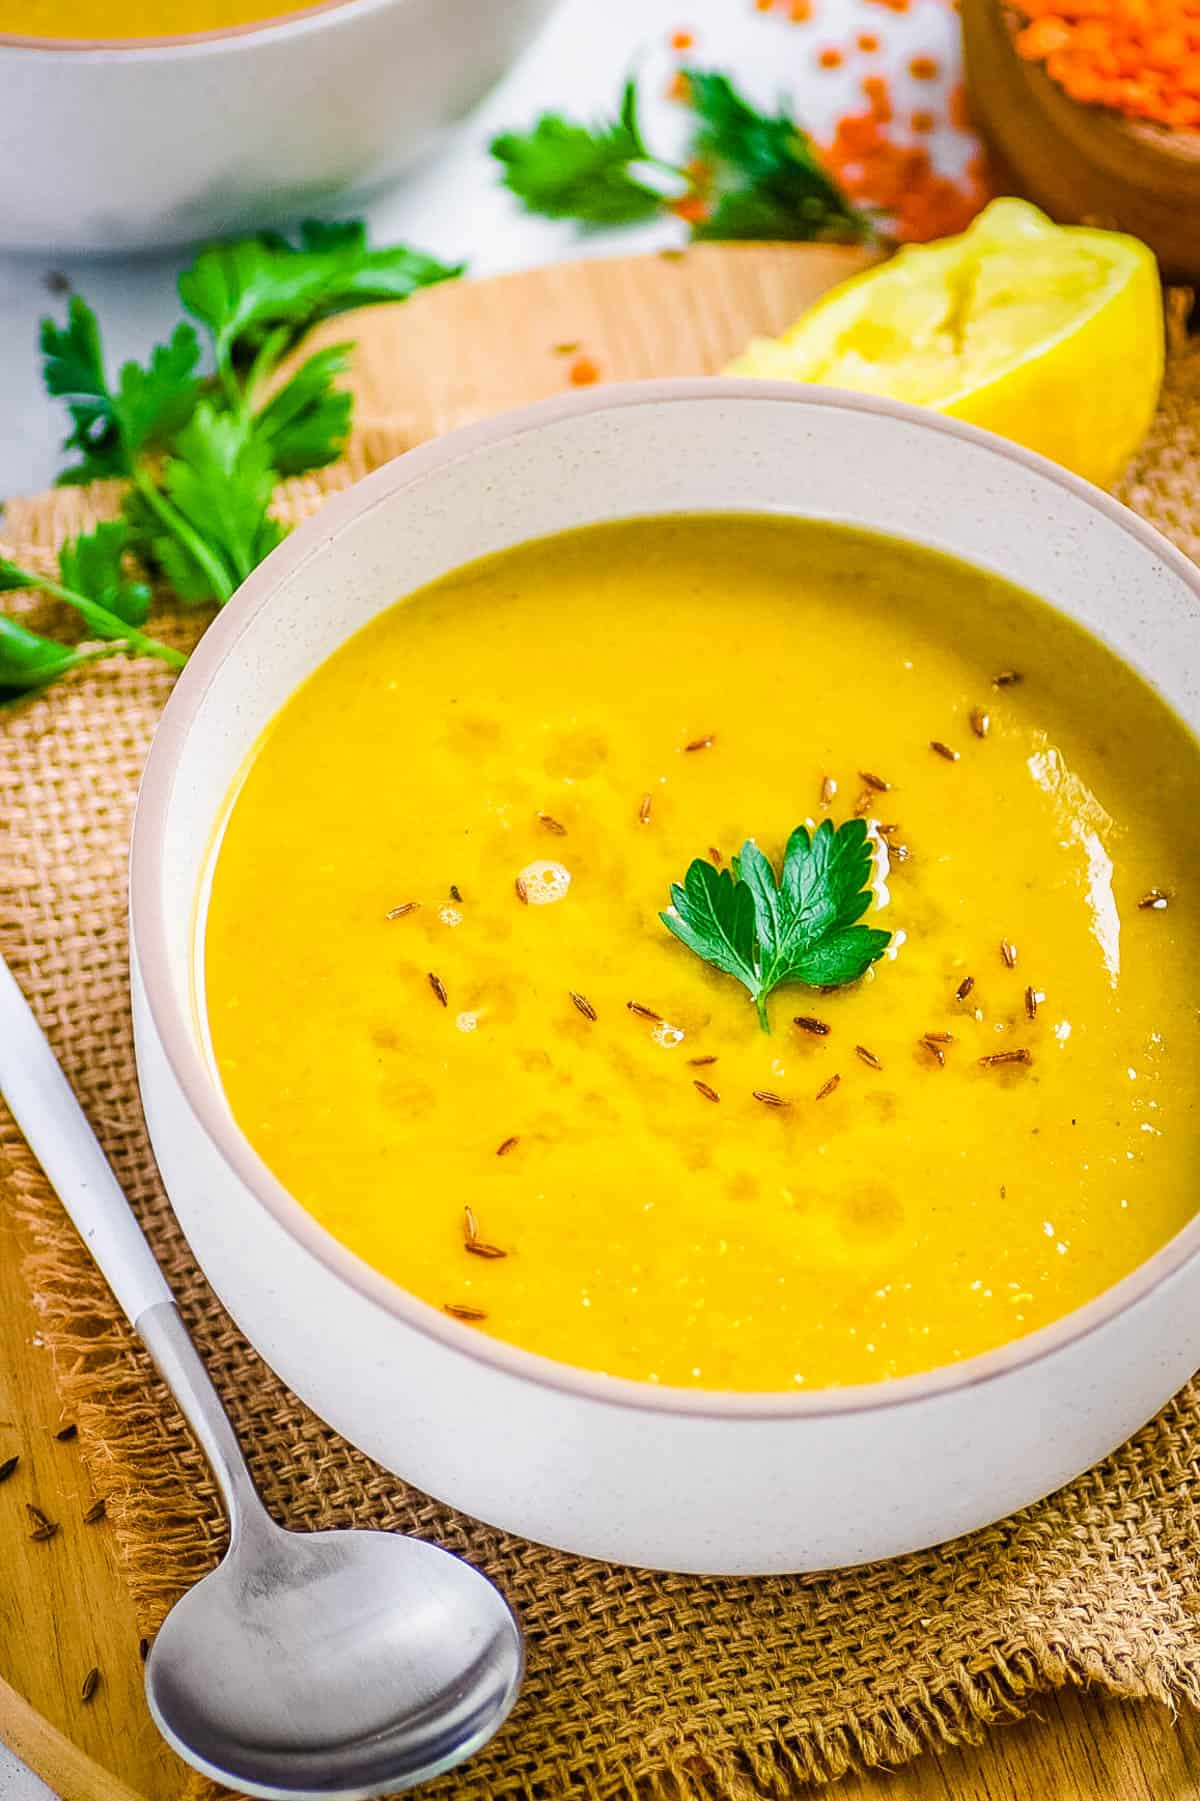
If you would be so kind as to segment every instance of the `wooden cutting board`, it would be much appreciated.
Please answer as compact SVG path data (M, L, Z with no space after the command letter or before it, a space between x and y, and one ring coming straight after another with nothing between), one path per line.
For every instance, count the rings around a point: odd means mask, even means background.
M569 263L481 282L454 283L421 293L406 305L369 309L324 328L325 342L357 339L354 376L358 427L376 458L475 418L561 391L583 372L603 381L716 372L753 334L778 332L830 284L863 265L863 251L820 247L704 246L685 253ZM82 1522L90 1500L74 1440L54 1436L65 1424L34 1306L21 1277L15 1228L0 1217L0 1462L19 1452L19 1470L0 1489L0 1734L68 1801L177 1801L184 1769L158 1738L143 1704L136 1627L105 1524ZM1163 1710L1064 1696L1045 1699L1040 1720L995 1732L981 1751L921 1760L900 1773L846 1781L834 1792L844 1801L1200 1801L1200 1730L1192 1717L1174 1723ZM61 1526L45 1543L29 1538L30 1501ZM101 1685L85 1705L80 1686L93 1667L102 1670Z

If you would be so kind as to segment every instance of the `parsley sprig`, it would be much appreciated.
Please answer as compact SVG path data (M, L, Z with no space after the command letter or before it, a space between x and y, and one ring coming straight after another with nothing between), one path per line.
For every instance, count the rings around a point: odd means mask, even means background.
M351 426L352 398L337 382L349 365L348 343L317 350L284 379L281 368L313 325L358 305L404 299L418 288L462 272L404 245L372 250L360 222L309 223L302 226L298 243L274 234L204 249L178 279L180 300L189 315L143 364L132 360L108 377L97 316L80 296L72 296L64 323L45 319L40 334L45 387L66 406L70 427L63 447L72 459L58 480L71 484L116 477L127 483L122 517L64 545L55 582L0 558L0 590L39 589L70 606L99 646L66 646L0 614L0 702L45 686L81 662L107 655L151 656L177 667L184 656L141 631L149 610L152 580L163 581L182 602L223 604L284 533L268 509L277 480L334 462L344 448Z
M870 880L873 858L865 822L854 818L837 828L827 819L812 833L798 826L787 841L780 876L753 840L747 840L729 868L718 869L702 858L691 862L682 884L671 885L671 907L659 916L668 930L704 961L739 981L752 996L763 1031L770 1032L767 998L781 984L796 982L813 987L839 987L856 980L885 952L891 933L857 923L871 904Z
M875 235L871 219L853 206L819 158L812 143L782 104L775 114L762 114L719 72L687 68L681 71L691 117L691 135L683 163L664 160L648 148L639 124L636 82L626 81L616 119L588 125L551 112L543 114L528 133L505 132L492 140L491 151L503 167L503 182L528 210L552 218L570 218L592 228L639 222L672 210L689 219L693 238L860 241Z

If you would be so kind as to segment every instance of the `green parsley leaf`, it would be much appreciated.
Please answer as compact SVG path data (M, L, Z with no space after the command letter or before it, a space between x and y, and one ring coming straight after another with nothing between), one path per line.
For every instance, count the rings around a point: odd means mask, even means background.
M267 446L273 468L284 477L334 462L343 450L350 428L353 402L350 393L334 386L334 379L348 369L352 345L341 344L313 353L254 417L254 434Z
M146 368L133 361L125 362L120 371L115 410L121 439L129 461L146 448L164 443L188 422L201 391L196 373L200 357L200 344L193 326L181 321L167 344L154 347Z
M59 483L79 483L128 473L128 461L121 441L114 401L105 376L98 323L93 310L76 294L69 301L67 324L61 327L48 316L41 321L39 342L43 360L43 382L50 395L64 400L73 426L62 447L64 451L79 451L83 460L60 475Z
M694 230L695 238L857 241L871 234L868 220L852 205L820 160L810 139L784 110L771 117L753 107L723 74L685 68L690 103L698 122L691 153L711 163L714 174L710 213Z
M273 360L277 361L317 322L359 305L405 299L418 288L460 275L463 265L451 266L403 245L375 250L368 248L364 227L356 224L324 225L309 223L302 228L301 246L295 247L277 234L208 248L179 276L178 288L183 307L212 333L218 372L227 382L235 368L252 360L270 336Z
M51 684L76 666L93 660L99 655L113 654L108 646L83 650L61 644L32 631L16 620L0 613L0 705L4 705ZM9 583L8 587L33 583Z
M111 520L65 543L59 553L60 580L63 587L95 602L125 625L141 626L147 617L151 599L151 589L147 583L130 575L124 564L134 536L128 522Z
M656 217L668 195L631 173L631 165L653 164L669 170L647 150L638 124L636 84L630 79L625 85L617 120L591 126L571 122L555 112L542 114L529 134L502 133L491 140L490 152L504 166L503 182L522 202L526 210L553 218L572 218L593 226L614 226Z
M224 601L283 537L283 529L268 513L274 481L268 446L236 419L220 412L208 400L200 402L163 469L163 496L141 484L132 493L127 511L136 531L148 537L151 554L183 602Z
M705 961L742 983L754 999L763 1031L770 1031L766 999L782 983L797 982L814 987L841 986L858 979L884 952L892 934L857 924L871 904L870 877L874 860L864 820L854 818L836 829L825 819L812 836L805 827L797 827L788 840L779 879L771 863L753 841L747 841L730 868L715 869L709 861L696 858L688 868L683 884L671 886L671 907L659 916L670 932Z

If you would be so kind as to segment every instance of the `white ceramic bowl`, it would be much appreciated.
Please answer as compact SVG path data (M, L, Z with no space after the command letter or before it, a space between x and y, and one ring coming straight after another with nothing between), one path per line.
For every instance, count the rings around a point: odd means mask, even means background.
M553 5L553 0L326 0L325 4L256 25L183 37L98 43L0 37L0 250L116 253L165 246L257 229L336 204L351 205L392 178L480 99L514 60Z
M135 828L132 867L133 990L139 1075L154 1147L173 1203L200 1264L251 1341L303 1399L360 1447L425 1490L481 1518L543 1542L608 1560L707 1573L807 1570L867 1561L946 1540L1039 1498L1098 1460L1151 1416L1200 1363L1200 1218L1118 1286L1059 1322L983 1356L886 1384L788 1395L676 1391L573 1369L479 1335L396 1287L336 1243L280 1186L235 1126L205 1056L197 1021L195 921L209 844L229 787L259 732L298 683L351 633L405 592L472 558L528 538L592 521L687 509L759 510L848 521L967 558L1039 593L1106 639L1193 725L1200 719L1200 661L1195 654L1200 574L1152 530L1103 494L1027 452L953 421L886 401L801 386L709 380L639 384L558 399L456 433L407 454L328 503L252 576L205 637L168 704L146 771Z

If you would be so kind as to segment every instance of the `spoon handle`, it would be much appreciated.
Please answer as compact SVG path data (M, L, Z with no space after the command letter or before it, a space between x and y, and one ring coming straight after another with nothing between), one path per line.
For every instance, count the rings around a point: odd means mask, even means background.
M212 1468L228 1510L235 1536L253 1519L266 1520L227 1415L176 1308L172 1292L52 1050L5 961L0 956L0 1092L84 1242L178 1402Z

